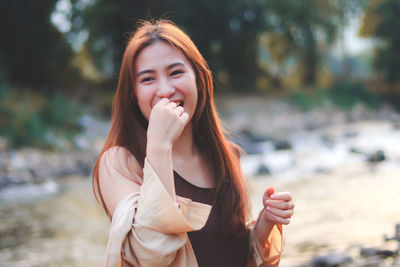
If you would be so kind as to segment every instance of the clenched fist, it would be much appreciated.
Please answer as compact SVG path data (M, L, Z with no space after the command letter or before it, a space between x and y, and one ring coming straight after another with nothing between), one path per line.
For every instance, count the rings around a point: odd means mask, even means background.
M153 107L150 115L148 128L147 133L147 138L148 144L159 146L157 145L171 147L181 134L184 128L188 121L188 114L184 111L183 107L179 106L174 102L170 102L167 98L163 98L156 104Z

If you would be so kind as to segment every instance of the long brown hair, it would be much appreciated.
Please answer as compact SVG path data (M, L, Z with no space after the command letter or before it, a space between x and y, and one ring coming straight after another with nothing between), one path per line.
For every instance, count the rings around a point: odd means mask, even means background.
M129 150L143 168L146 149L146 134L148 123L140 111L134 89L135 81L135 61L139 53L146 47L157 41L164 41L171 45L183 54L192 65L196 76L196 82L198 90L198 100L197 107L191 122L193 126L193 138L195 145L209 166L216 181L216 190L214 202L221 219L220 229L223 234L239 234L244 231L249 212L249 203L241 171L239 155L239 147L228 141L220 124L213 100L213 84L212 75L207 63L190 38L173 23L165 20L143 22L138 28L127 44L120 71L118 86L113 101L111 127L102 150L94 167L92 184L96 198L102 205L109 217L110 216L101 193L99 185L99 162L102 155L105 151L114 146L120 146Z

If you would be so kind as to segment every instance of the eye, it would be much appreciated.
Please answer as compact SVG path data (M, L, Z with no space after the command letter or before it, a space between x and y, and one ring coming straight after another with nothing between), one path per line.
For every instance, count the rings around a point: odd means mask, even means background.
M152 77L145 77L140 81L143 83L150 82L154 80Z
M174 70L171 74L171 76L177 76L185 72L181 70Z

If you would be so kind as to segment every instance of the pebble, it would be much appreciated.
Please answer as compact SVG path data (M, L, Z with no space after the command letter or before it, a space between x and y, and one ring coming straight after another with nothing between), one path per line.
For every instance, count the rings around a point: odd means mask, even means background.
M271 172L267 165L263 163L261 163L258 167L258 169L256 175L270 175L271 173Z
M310 266L313 267L342 267L349 266L350 263L354 260L349 256L345 254L341 253L331 253L326 255L318 256L314 257L311 261Z
M371 163L376 163L381 162L386 160L386 157L384 151L380 150L378 150L373 153L369 155L368 154L367 161Z
M292 145L287 141L284 140L280 141L276 141L274 142L275 150L288 150L292 149Z

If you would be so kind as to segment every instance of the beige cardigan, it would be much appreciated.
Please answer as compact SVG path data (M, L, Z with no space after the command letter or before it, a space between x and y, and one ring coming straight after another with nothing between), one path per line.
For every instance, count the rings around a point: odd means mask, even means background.
M189 199L177 196L177 202L173 201L150 164L146 159L143 171L143 179L140 192L133 193L127 196L119 202L112 219L107 247L106 262L106 267L125 266L149 266L154 267L159 266L194 267L198 266L194 252L188 237L187 232L201 229L205 225L212 206L192 201ZM253 228L255 221L248 224L250 231L250 239L252 254L248 266L278 266L283 245L282 226L278 225L274 227L266 244L261 244L255 236ZM99 175L127 174L129 170L112 170L117 166L111 162L116 160L116 149L112 148L103 154L100 164ZM126 165L118 164L119 168Z

